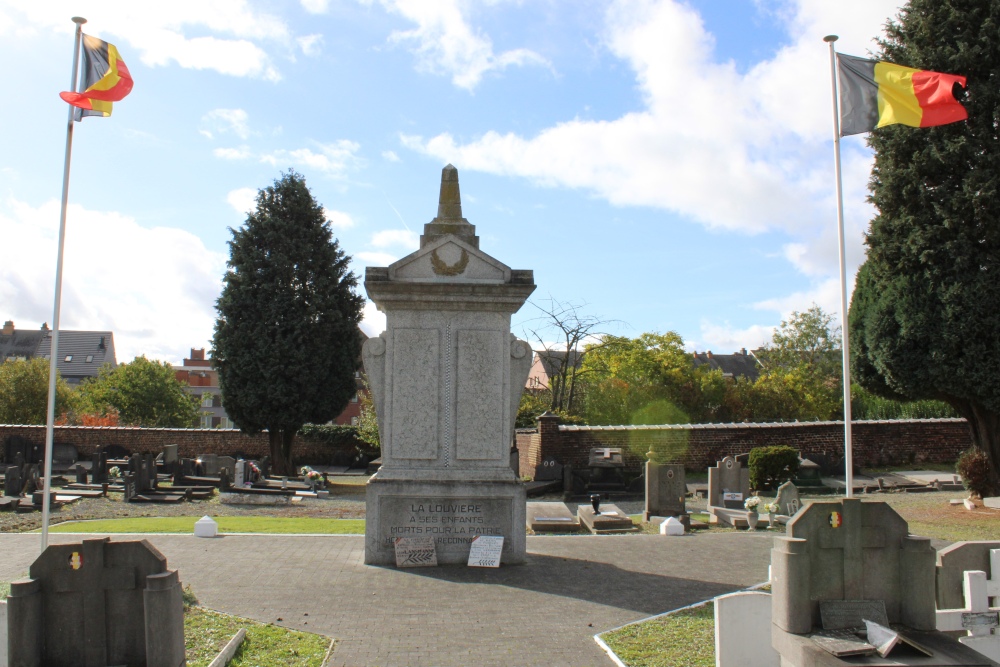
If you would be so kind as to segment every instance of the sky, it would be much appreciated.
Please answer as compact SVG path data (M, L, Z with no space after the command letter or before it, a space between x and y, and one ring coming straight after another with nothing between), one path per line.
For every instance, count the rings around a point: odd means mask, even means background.
M243 223L258 191L292 168L304 176L362 284L365 266L384 266L416 250L422 226L435 216L442 167L451 162L459 171L464 216L477 227L483 250L514 269L533 269L537 290L511 323L515 334L539 327L540 304L573 303L616 335L677 331L691 350L726 353L763 344L783 319L816 303L839 320L840 300L829 51L823 35L838 34L837 50L865 57L900 3L890 0L622 0L179 0L161 4L128 0L0 0L0 55L6 63L6 102L0 109L0 316L27 330L52 322L67 106L57 95L71 84L74 15L88 19L83 31L116 45L136 84L108 118L89 117L74 126L61 312L62 329L113 330L119 363L141 355L174 363L210 343L232 232ZM874 211L866 199L872 156L861 135L842 141L847 264L850 283L864 256L863 236ZM362 327L370 336L384 330L385 317L368 302Z

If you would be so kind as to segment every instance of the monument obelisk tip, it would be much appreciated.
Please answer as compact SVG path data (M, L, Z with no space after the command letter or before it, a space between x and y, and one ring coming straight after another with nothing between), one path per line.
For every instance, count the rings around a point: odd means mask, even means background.
M453 165L449 164L443 168L440 190L439 205L437 216L439 222L459 221L463 220L461 204L460 188L457 169Z
M475 235L475 227L468 222L463 216L461 201L458 171L453 165L447 164L442 170L437 216L424 227L424 233L421 237L421 247L446 234L452 234L462 237L477 248L479 239Z

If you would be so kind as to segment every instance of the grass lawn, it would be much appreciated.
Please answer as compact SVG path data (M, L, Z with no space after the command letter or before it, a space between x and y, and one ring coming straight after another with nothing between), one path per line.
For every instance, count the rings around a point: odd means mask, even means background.
M297 534L363 534L365 522L361 519L289 518L246 516L223 516L213 518L218 522L220 533ZM63 523L50 527L50 533L172 533L193 534L194 524L201 516L175 517L143 517Z
M320 635L289 630L281 627L232 616L199 607L185 607L185 639L188 667L206 667L242 627L248 630L243 643L230 663L229 667L253 667L267 665L278 665L296 667L320 667L330 644L330 639Z
M714 642L714 607L710 604L701 606L625 627L602 635L602 638L621 660L630 667L715 667Z

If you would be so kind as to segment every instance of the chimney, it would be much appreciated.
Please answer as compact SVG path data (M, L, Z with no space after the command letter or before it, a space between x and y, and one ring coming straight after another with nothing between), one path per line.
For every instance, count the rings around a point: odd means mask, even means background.
M710 350L705 352L708 359L712 359L712 353Z
M744 356L746 356L747 352L746 348L745 347L740 349L740 354Z
M14 323L11 319L4 322L2 331L2 335L13 335L14 331Z
M49 326L48 328L47 322L43 322L40 328L40 330L45 331L49 331Z
M205 360L205 348L196 349L191 347L190 356L190 360Z
M105 350L106 348L106 341L104 336L100 336L100 341L98 347L99 350Z

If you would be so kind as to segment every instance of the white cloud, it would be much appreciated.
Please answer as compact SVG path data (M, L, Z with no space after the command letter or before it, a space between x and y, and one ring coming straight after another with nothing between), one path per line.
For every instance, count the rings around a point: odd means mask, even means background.
M361 164L361 160L356 154L361 149L358 143L348 140L340 140L335 142L326 144L316 143L317 150L306 148L287 150L283 149L260 155L260 161L272 165L282 167L290 165L299 165L315 169L334 176L343 176L350 170Z
M364 262L365 265L374 266L387 266L396 261L398 257L389 253L379 252L374 252L362 251L353 254L353 260Z
M249 187L232 190L226 195L226 200L239 214L245 214L255 209L258 190Z
M617 118L594 120L566 119L529 136L491 131L467 139L446 132L432 137L402 135L405 147L454 163L460 168L525 178L538 185L585 190L617 206L644 206L672 212L712 228L753 233L774 230L792 237L785 255L812 278L821 279L837 274L836 245L826 230L836 225L831 142L829 56L823 35L840 30L840 50L863 54L898 5L895 0L847 0L835 3L788 0L783 17L794 40L743 72L732 62L719 62L714 53L714 36L708 33L693 5L671 0L619 0L607 9L605 47L631 67L643 100L640 107ZM864 199L871 154L859 140L844 141L844 175L849 255L855 267L862 256L862 230L872 214Z
M339 211L324 208L324 215L332 227L338 229L347 229L354 226L355 222L351 216L347 213Z
M201 120L208 125L216 132L225 133L230 132L242 139L247 139L251 134L248 122L248 115L246 111L242 109L225 109L219 108L208 112ZM208 134L210 139L212 134Z
M420 0L383 0L383 5L389 10L417 24L416 28L404 31L394 31L390 36L390 42L410 44L417 59L418 70L438 74L450 75L454 85L471 91L478 85L484 74L511 66L534 65L548 65L547 60L533 51L521 48L495 54L491 38L475 30L467 23L457 0L438 0L431 2Z
M393 246L401 246L406 249L411 250L416 250L419 246L419 237L415 232L408 230L400 230L384 230L374 233L370 244L378 248L383 248Z
M329 0L300 0L303 8L307 12L313 14L320 14L324 13L328 10Z
M687 346L693 350L708 350L725 354L731 353L742 348L755 349L770 341L774 330L774 326L754 325L741 329L732 327L729 322L718 324L703 319L700 326L700 334L697 340L689 341Z
M363 318L360 326L364 333L370 337L374 337L386 330L386 318L385 314L379 311L373 302L366 301L363 311Z
M71 204L67 215L61 325L65 329L114 331L118 361L128 361L140 354L163 360L179 360L192 348L206 345L212 335L215 317L214 303L219 294L227 257L207 249L199 238L183 230L168 227L144 228L131 217L112 211L95 211ZM19 243L0 244L0 303L6 304L7 314L19 327L34 328L51 321L59 211L59 202L54 200L37 207L9 198L0 210L0 227ZM113 258L107 261L93 261L98 257Z
M110 38L119 47L126 64L137 58L148 66L165 66L173 62L184 68L213 70L228 75L278 81L281 77L264 47L257 43L288 45L292 42L290 30L283 20L252 8L248 0L175 0L165 12L162 5L130 0L49 0L31 3L14 0L3 0L0 4L0 30L6 21L19 26L21 31L29 29L53 30L68 33L74 28L66 17L82 14L91 18L88 30L106 39Z
M835 325L839 326L841 322L841 291L839 278L830 278L819 282L808 290L800 291L780 297L762 300L753 304L754 309L776 312L780 314L781 319L787 319L793 311L803 312L809 309L814 304L819 306L825 312L833 317ZM848 303L849 308L854 282L854 271L848 277L847 287Z
M400 158L394 151L390 150L386 150L381 153L381 155L386 161L391 162L400 162Z
M220 158L230 160L241 160L251 157L251 153L248 146L242 146L238 148L217 148L213 150L213 155Z
M296 41L304 55L312 57L318 55L321 51L323 40L323 36L319 34L312 34L297 38Z

